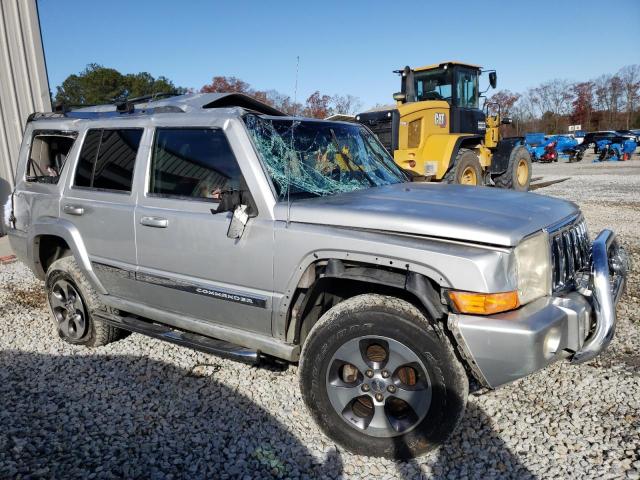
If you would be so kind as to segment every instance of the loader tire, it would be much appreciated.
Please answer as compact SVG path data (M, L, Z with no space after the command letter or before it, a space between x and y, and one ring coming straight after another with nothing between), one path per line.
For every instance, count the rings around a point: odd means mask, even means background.
M445 175L442 180L446 183L472 186L479 186L484 184L482 175L482 171L477 154L473 150L467 149L460 149L456 157L454 164Z
M505 172L493 178L495 185L500 188L511 189L518 191L527 191L530 185L532 168L531 156L524 146L516 146L512 151L509 159L509 163Z

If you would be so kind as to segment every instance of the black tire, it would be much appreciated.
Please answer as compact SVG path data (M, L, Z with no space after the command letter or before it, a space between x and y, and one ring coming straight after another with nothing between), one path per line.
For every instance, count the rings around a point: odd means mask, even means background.
M473 150L467 149L460 149L456 156L454 164L447 172L443 178L444 182L451 184L474 185L479 186L484 184L482 175L482 171L478 156ZM476 180L475 184L465 182L464 179L470 176L474 176Z
M401 299L375 294L365 294L348 299L326 312L310 331L302 351L299 369L299 379L303 398L316 422L327 436L350 451L359 454L392 458L408 458L421 455L438 447L454 430L464 414L468 393L468 380L463 366L457 359L452 346L444 335L438 331L416 307ZM390 339L408 349L416 356L425 368L431 390L431 398L422 420L417 419L409 431L393 436L375 436L365 433L363 429L352 425L333 407L329 394L330 384L328 375L334 370L333 356L339 349L350 342L357 341L367 335L367 342L373 337ZM383 412L391 403L393 394L387 394L387 388L384 401ZM359 396L363 387L356 384ZM362 371L358 377L365 381ZM390 378L395 378L400 367Z
M112 311L109 307L104 306L99 300L98 296L80 269L72 255L54 261L47 270L45 284L49 308L52 318L56 325L56 329L61 339L68 343L90 347L96 347L105 345L126 336L128 332L109 325L91 313L97 309ZM80 303L69 307L82 317L81 328L70 329L72 328L61 329L60 325L61 312L60 301L53 298L59 295L61 285L70 285L74 292L78 293L80 297ZM69 331L74 330L73 334L64 334L63 330Z
M600 150L599 156L598 157L599 161L606 161L608 157L609 150L606 146L604 149Z
M518 191L527 191L530 185L532 170L532 163L530 154L524 146L516 146L512 151L508 162L507 170L503 173L494 177L494 182L496 186L500 188L511 189ZM527 172L526 179L523 181L519 181L518 172L518 168L523 162L526 164Z

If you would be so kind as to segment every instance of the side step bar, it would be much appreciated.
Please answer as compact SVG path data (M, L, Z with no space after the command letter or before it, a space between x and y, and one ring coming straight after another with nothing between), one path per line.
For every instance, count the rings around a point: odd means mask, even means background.
M115 327L156 338L214 355L252 365L260 364L261 356L259 352L227 342L198 334L174 329L168 326L137 317L129 316L124 317L99 310L91 312Z

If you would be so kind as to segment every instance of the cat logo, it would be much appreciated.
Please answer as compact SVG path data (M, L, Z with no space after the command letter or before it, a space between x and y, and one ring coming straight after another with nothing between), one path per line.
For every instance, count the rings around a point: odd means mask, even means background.
M435 125L440 127L442 128L446 127L447 124L446 115L445 113L440 113L436 112L434 116L434 121Z

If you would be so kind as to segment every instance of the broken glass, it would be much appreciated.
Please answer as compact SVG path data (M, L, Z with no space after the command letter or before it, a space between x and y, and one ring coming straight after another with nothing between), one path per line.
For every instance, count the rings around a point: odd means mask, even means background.
M244 119L249 133L262 159L280 198L284 198L288 195L292 198L297 197L322 196L391 184L406 182L407 178L377 139L370 132L360 125L321 121L284 119L247 115Z

